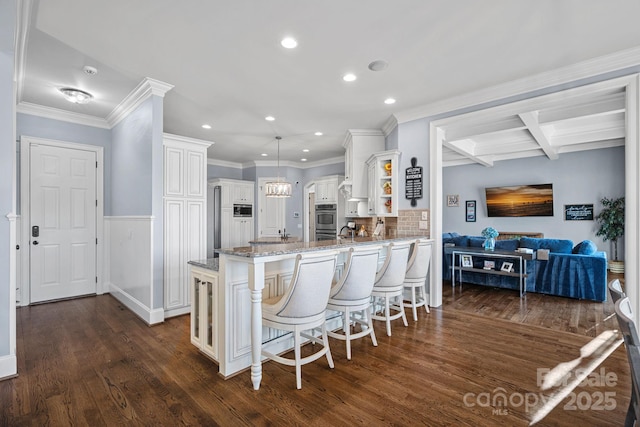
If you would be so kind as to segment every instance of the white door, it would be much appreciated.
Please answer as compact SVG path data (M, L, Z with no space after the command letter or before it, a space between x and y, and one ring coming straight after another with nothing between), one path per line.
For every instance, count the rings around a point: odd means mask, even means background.
M31 302L36 302L96 293L96 152L87 151L43 145L31 145L30 152L30 280Z
M265 197L265 183L271 181L275 181L275 178L260 178L259 183L259 233L259 237L267 237L278 236L278 233L283 231L285 226L285 210L287 198L273 197Z

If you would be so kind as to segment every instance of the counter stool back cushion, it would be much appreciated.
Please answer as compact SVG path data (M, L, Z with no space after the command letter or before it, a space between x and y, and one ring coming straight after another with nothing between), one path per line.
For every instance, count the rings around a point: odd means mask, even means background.
M384 320L386 323L387 335L391 337L391 330L390 321L398 318L402 318L404 325L408 327L402 299L403 285L405 279L410 246L413 242L390 243L388 246L386 259L382 267L376 276L374 287L372 293L374 300L374 304L384 299L384 311L383 315L373 314L373 320ZM390 299L396 299L396 305L390 305ZM390 308L399 312L393 315L390 314Z
M414 321L417 321L417 308L423 306L428 314L429 310L427 299L426 283L432 252L432 245L430 241L422 239L418 239L413 245L411 255L408 261L407 270L403 286L410 291L410 303L404 303L404 307L412 307ZM420 298L416 300L416 289L420 289Z
M633 318L633 314L628 297L624 297L615 303L615 312L624 340L631 372L632 382L632 390L631 397L625 420L625 426L633 426L640 417L640 352L638 346L640 343L638 340L637 330Z
M334 338L346 341L347 359L351 360L351 341L370 334L373 345L378 346L373 327L371 304L371 294L374 283L381 246L364 246L350 248L343 273L340 279L331 289L327 309L341 312L343 320L343 334L336 331L328 331L328 335ZM351 323L359 323L363 329L359 332L351 334ZM360 318L353 317L352 314L360 312L363 314Z
M297 255L293 274L289 287L282 296L265 300L262 305L262 315L263 325L282 330L293 332L294 344L294 359L288 359L263 350L262 354L276 362L295 367L297 388L301 389L301 365L312 362L325 354L330 368L334 367L326 331L326 307L328 302L331 285L335 270L337 257L337 251L326 252ZM301 359L301 336L322 345L321 349L309 356ZM322 334L322 339L301 332L311 329L321 326Z

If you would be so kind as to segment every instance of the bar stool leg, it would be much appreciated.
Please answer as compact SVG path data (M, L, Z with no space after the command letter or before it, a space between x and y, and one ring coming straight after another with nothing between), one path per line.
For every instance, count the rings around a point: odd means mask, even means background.
M372 306L369 306L367 310L366 309L366 314L368 317L368 326L370 330L370 334L373 345L376 346L378 345L373 326L373 317L372 319L373 311Z

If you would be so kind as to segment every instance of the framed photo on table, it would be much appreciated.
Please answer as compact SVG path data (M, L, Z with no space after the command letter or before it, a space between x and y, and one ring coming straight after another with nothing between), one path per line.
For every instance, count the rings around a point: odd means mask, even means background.
M473 263L472 256L470 255L461 255L461 263L462 267L473 267Z
M470 200L466 201L466 207L465 218L466 222L476 222L476 201L474 200Z
M512 272L513 270L513 263L509 262L503 262L501 267L501 271L508 272Z

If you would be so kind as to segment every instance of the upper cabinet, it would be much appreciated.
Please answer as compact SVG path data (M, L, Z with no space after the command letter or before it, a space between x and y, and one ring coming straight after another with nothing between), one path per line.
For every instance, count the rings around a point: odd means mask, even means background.
M315 204L340 204L342 207L342 200L339 194L338 187L339 183L343 181L344 177L340 175L333 175L319 178L315 180Z
M399 183L398 180L398 172L400 151L394 150L390 150L373 154L367 159L368 185L368 212L370 215L385 216L397 216L398 194Z
M206 193L206 149L199 145L191 144L171 139L165 139L164 144L164 193L165 197L176 197L199 198L205 197Z
M250 182L246 183L237 183L233 185L233 204L249 204L253 205L254 201L254 189L255 187L254 182Z
M385 150L385 138L383 133L379 130L349 130L343 144L345 148L345 176L344 181L340 184L340 188L347 200L365 200L368 196L368 178L366 162L371 153L379 152Z

